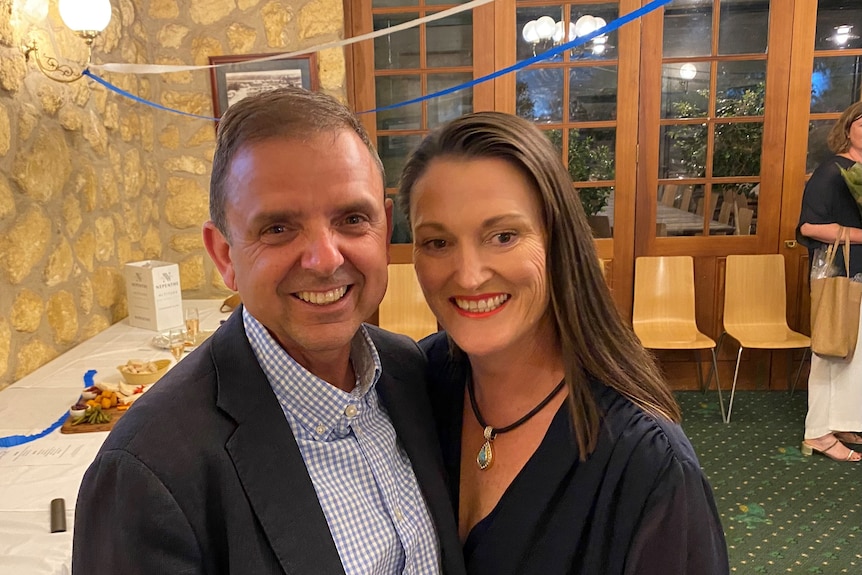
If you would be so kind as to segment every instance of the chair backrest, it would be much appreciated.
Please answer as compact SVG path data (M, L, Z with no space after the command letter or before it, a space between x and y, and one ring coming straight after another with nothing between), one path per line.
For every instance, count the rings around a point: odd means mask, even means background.
M412 264L390 264L388 268L389 274L389 282L385 296L379 307L378 314L379 326L393 332L405 334L417 340L437 331L437 324L436 319L425 300L414 271Z
M783 254L757 254L753 255L728 255L726 259L723 325L745 325L760 324L787 325L786 307L785 264Z
M693 334L697 330L695 316L695 299L693 261L692 256L659 256L657 257L637 257L635 263L634 300L633 305L633 324L658 321L669 324L689 324Z

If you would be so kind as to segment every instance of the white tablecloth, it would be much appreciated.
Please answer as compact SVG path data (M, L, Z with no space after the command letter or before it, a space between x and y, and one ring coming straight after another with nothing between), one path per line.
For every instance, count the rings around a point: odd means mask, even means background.
M18 447L0 448L0 575L68 574L70 569L74 508L80 480L108 433L61 434L59 429L45 437ZM169 351L156 348L151 342L157 332L132 327L124 320L72 349L0 392L0 437L35 434L47 428L66 412L75 401L84 385L83 377L86 371L96 369L95 381L122 381L116 367L131 359L151 360L172 357ZM186 300L183 305L199 307L202 330L215 330L228 315L219 311L221 300ZM50 501L56 498L65 498L67 532L50 534Z

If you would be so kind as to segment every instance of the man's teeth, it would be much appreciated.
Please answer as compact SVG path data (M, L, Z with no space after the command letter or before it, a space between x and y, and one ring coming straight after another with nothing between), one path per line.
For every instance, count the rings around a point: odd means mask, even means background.
M342 298L347 290L347 286L343 286L338 288L324 292L319 292L305 291L297 292L296 296L300 299L309 303L320 305L324 305L332 303Z
M455 303L460 309L471 312L488 312L496 309L509 299L510 296L506 294L502 294L490 298L478 300L468 300L457 298L455 298Z

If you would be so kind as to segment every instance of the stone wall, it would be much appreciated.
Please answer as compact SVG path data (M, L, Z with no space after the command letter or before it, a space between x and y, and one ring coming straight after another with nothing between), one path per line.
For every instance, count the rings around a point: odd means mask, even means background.
M0 0L0 389L127 315L122 264L142 259L162 259L179 263L184 298L223 297L227 291L201 243L200 226L208 217L207 190L214 139L213 123L156 110L116 95L86 78L66 85L45 79L32 62L28 63L17 46L35 35L43 46L79 63L86 60L84 44L62 25L53 2L46 16L43 11L46 0ZM284 52L339 39L343 32L342 0L283 1L241 0L113 0L113 19L96 43L93 60L99 62L206 64L210 55ZM153 76L102 74L107 80L132 93L161 104L195 114L212 115L212 100L208 70ZM320 89L346 100L344 58L341 49L317 54Z

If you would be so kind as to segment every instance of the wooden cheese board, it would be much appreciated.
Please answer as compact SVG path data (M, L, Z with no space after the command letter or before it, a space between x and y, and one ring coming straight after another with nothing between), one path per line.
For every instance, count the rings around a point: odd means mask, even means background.
M76 425L72 425L72 417L67 418L60 430L63 434L71 434L93 432L99 432L110 431L118 420L125 414L127 410L120 411L116 407L103 410L103 412L111 416L110 422L96 424L83 422Z

